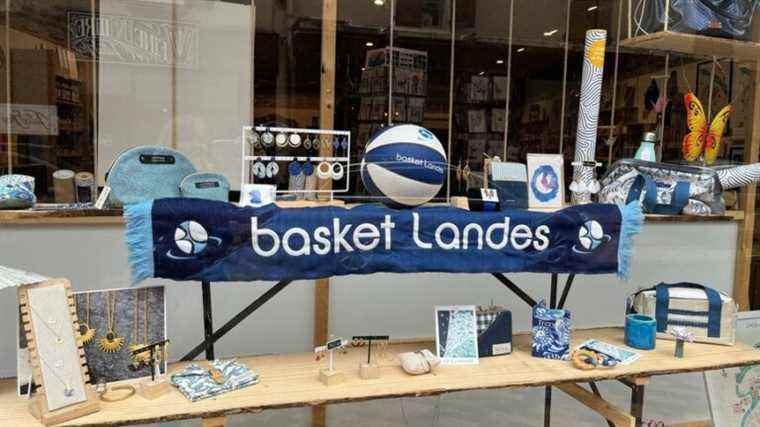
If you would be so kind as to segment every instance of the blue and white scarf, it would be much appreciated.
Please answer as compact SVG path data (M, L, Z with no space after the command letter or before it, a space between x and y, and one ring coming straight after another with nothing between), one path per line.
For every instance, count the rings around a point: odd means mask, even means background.
M511 210L492 212L474 212L448 207L425 207L409 210L395 210L375 205L362 205L355 207L280 208L274 205L257 208L240 208L228 203L194 199L169 198L130 205L125 208L127 243L133 281L138 282L151 277L179 280L235 281L311 279L353 274L431 272L469 273L514 272L608 274L628 275L632 248L632 237L639 232L643 219L640 209L635 203L625 207L596 204L571 207L551 213Z

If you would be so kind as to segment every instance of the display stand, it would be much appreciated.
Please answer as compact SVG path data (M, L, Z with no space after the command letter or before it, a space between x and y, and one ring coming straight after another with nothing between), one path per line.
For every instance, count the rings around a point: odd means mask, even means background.
M86 384L89 380L82 341L79 337L79 328L70 282L64 279L53 279L40 283L22 286L17 289L23 327L26 334L35 384L39 385L29 405L30 413L45 425L58 424L99 411L100 405L92 387Z

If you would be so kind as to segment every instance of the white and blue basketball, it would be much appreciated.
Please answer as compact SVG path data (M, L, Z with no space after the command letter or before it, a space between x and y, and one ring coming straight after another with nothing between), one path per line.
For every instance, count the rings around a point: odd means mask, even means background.
M371 194L382 199L383 203L392 207L412 207L421 205L431 200L441 189L447 174L447 163L445 151L439 140L428 130L416 125L404 124L384 128L372 136L366 147L364 157L361 164L361 174L364 185Z
M201 252L206 248L208 241L208 233L200 224L194 221L185 221L176 228L174 237L177 248L185 254L188 255L195 255Z

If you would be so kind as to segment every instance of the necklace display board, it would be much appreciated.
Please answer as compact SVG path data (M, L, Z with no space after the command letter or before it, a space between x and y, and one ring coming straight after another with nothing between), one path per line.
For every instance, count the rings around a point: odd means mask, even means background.
M89 380L82 342L79 336L79 326L71 290L70 282L64 279L52 279L43 282L19 287L18 294L23 326L28 345L34 381L39 387L31 400L29 408L31 413L45 425L60 423L99 411L99 402L92 388L86 384Z

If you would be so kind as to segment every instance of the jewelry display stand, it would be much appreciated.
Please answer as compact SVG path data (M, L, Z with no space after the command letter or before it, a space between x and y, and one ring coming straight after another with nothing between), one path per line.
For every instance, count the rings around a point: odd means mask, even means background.
M86 384L89 380L83 346L70 283L64 279L52 279L43 282L18 287L18 296L23 327L27 338L34 383L39 386L32 398L29 407L30 413L45 425L58 424L99 411L100 405L97 397L92 387Z

